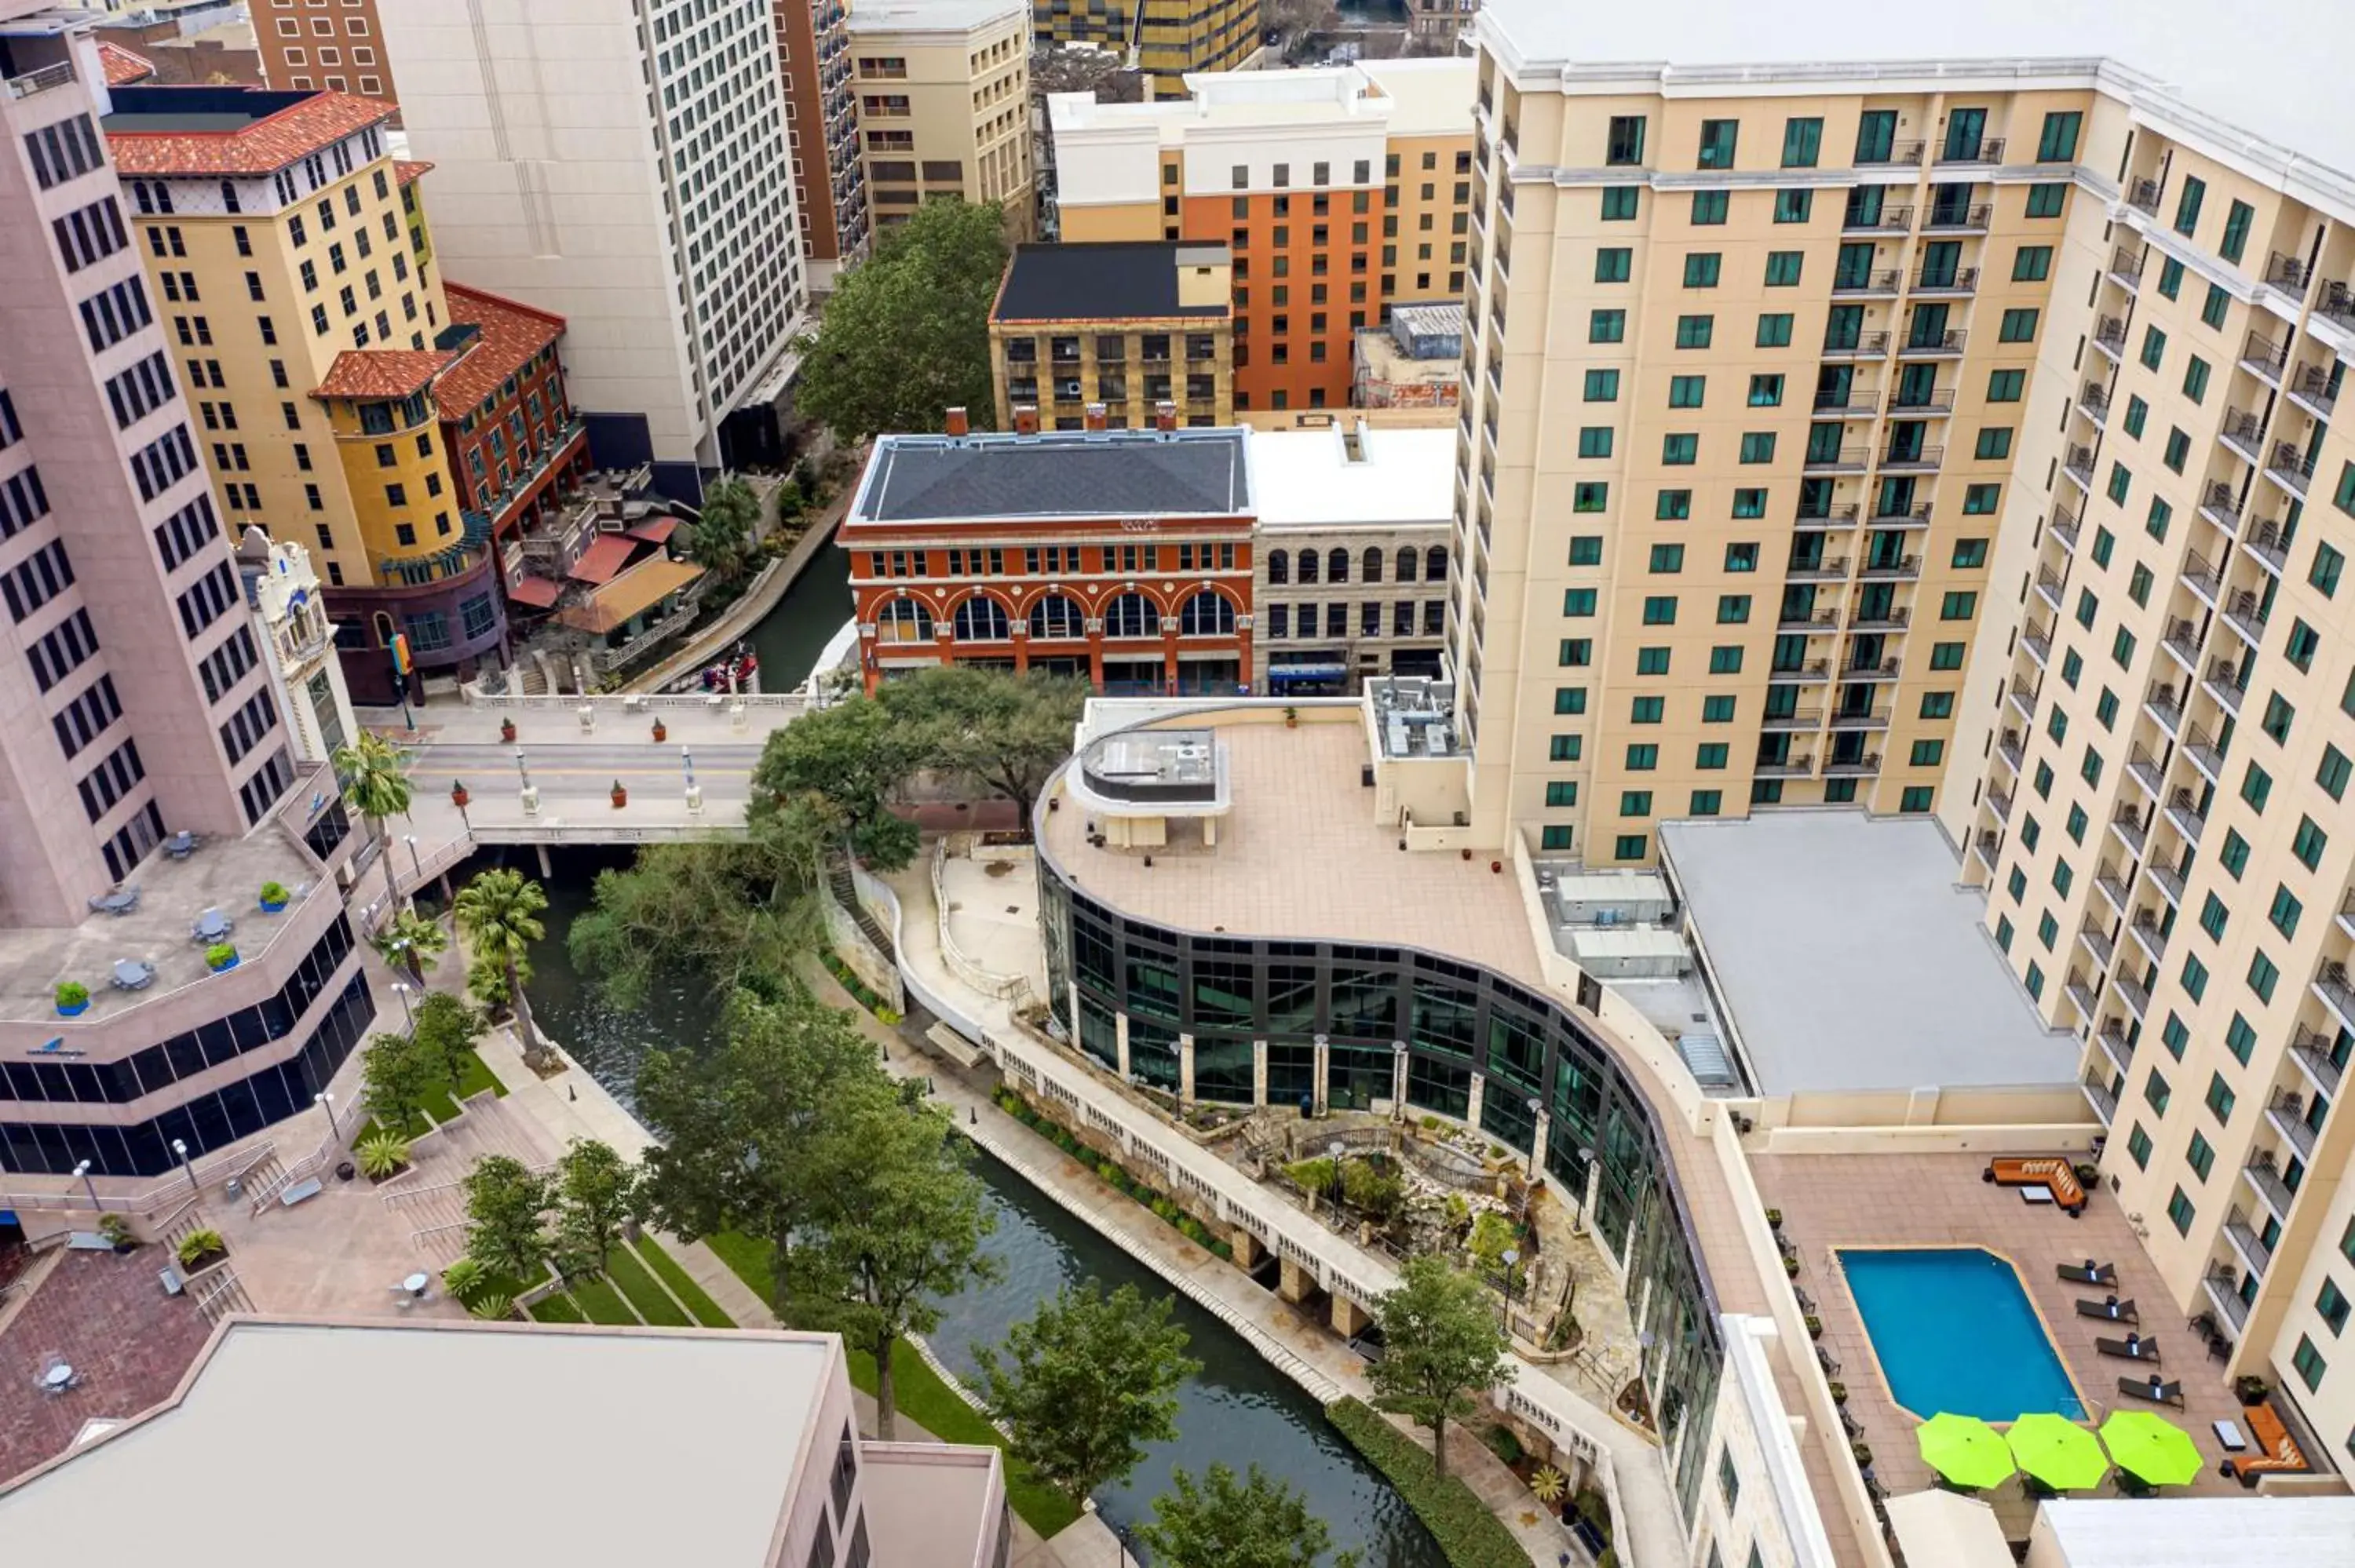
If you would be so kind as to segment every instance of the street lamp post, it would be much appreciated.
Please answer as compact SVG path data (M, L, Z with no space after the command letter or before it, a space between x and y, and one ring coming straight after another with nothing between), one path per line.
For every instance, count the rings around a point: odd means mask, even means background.
M336 1115L332 1093L322 1092L314 1097L314 1100L325 1112L330 1122L332 1137L340 1143L340 1127Z
M520 796L522 810L527 816L537 816L539 801L538 793L532 784L528 771L524 748L518 746L513 751L521 782Z
M200 1194L200 1189L184 1139L173 1139L170 1146L185 1170L190 1181L192 1196Z
M703 802L702 792L696 779L690 747L683 744L680 750L685 779L685 798L689 813L700 813Z
M414 1018L410 1001L410 995L412 989L407 982L395 980L391 988L400 999L408 1032L413 1035L414 1030Z
M91 1162L86 1160L79 1163L74 1172L75 1176L82 1181L94 1210L102 1207L91 1177Z

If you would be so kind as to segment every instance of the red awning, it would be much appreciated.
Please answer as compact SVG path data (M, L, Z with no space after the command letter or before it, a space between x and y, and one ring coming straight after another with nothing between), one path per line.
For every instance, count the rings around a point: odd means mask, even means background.
M538 576L525 576L508 590L508 598L511 603L536 609L551 609L558 601L563 590L560 585Z
M625 529L624 537L655 545L666 544L679 525L677 518L659 515Z
M586 549L566 575L572 580L597 585L609 581L627 564L634 550L634 542L623 535L602 535Z

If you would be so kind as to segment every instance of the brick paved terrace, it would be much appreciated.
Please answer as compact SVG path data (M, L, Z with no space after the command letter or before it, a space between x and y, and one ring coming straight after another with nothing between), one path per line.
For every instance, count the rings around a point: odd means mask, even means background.
M2239 1484L2218 1474L2217 1464L2227 1457L2210 1423L2241 1416L2230 1382L2186 1324L2190 1313L2177 1307L2114 1196L2096 1191L2082 1218L2073 1220L2051 1205L2026 1203L2019 1190L1981 1181L1986 1158L1978 1154L1819 1156L1760 1154L1751 1163L1764 1203L1784 1213L1783 1234L1796 1246L1801 1267L1796 1282L1813 1301L1825 1328L1820 1345L1838 1363L1849 1395L1847 1411L1862 1424L1877 1478L1892 1496L1917 1491L1934 1483L1919 1456L1913 1430L1928 1410L1908 1414L1892 1399L1834 1254L1851 1247L1979 1247L2010 1261L2094 1425L2119 1408L2151 1407L2190 1433L2209 1464L2199 1481L2169 1495L2243 1496ZM2166 1379L2182 1383L2184 1408L2150 1405L2119 1393L2118 1379L2140 1371L2136 1363L2097 1353L2096 1338L2123 1339L2129 1326L2078 1317L2077 1299L2101 1300L2112 1291L2062 1281L2055 1267L2090 1257L2117 1267L2116 1296L2137 1303L2140 1333L2158 1341ZM2024 1540L2034 1510L2016 1479L1986 1494L2012 1539Z
M211 1331L190 1296L165 1297L157 1274L170 1261L164 1247L150 1245L123 1255L87 1252L60 1253L37 1266L29 1296L0 1329L0 1484L65 1450L86 1421L133 1416L164 1400L176 1389ZM39 1393L36 1382L50 1354L59 1356L80 1374L75 1387L55 1395Z

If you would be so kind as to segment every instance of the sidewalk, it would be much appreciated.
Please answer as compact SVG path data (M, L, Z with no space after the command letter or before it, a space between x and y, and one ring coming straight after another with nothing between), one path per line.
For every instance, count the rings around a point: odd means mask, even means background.
M1233 1267L1188 1242L1146 1209L1102 1181L1092 1171L1001 1110L986 1090L956 1076L953 1068L918 1049L906 1036L867 1014L815 960L805 960L799 972L824 1001L851 1010L860 1030L884 1047L890 1067L905 1075L929 1077L935 1098L950 1107L973 1140L1228 1325L1322 1404L1348 1395L1370 1400L1371 1391L1358 1358L1315 1317L1305 1317ZM1450 1467L1499 1516L1536 1562L1550 1563L1572 1546L1568 1531L1539 1509L1518 1478L1468 1432L1451 1427ZM923 910L903 906L908 933L902 960L911 958L919 926L932 931L928 880Z

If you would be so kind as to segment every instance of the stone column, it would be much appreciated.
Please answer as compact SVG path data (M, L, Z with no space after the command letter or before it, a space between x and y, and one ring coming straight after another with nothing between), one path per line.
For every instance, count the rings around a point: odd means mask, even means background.
M1405 1041L1397 1041L1392 1044L1393 1065L1391 1091L1393 1120L1401 1121L1407 1119L1407 1096L1409 1067L1409 1051Z
M1127 1080L1131 1075L1131 1063L1129 1035L1129 1017L1124 1012L1115 1013L1117 1070L1123 1080Z
M1281 1299L1296 1306L1317 1288L1314 1276L1288 1256L1280 1259L1280 1269L1277 1293Z
M1314 1113L1319 1117L1326 1115L1328 1109L1330 1049L1327 1036L1318 1033L1314 1040L1313 1096Z
M1471 1075L1469 1095L1465 1118L1466 1124L1476 1128L1480 1125L1485 1096L1486 1077L1483 1073L1476 1072Z
M1263 1251L1256 1235L1244 1225L1235 1224L1229 1228L1229 1238L1236 1266L1247 1272L1256 1267Z
M1543 1165L1550 1134L1550 1114L1540 1106L1536 1113L1529 1174L1530 1179L1534 1181L1540 1169Z
M1268 1103L1268 1042L1263 1039L1253 1041L1253 1094L1252 1102L1254 1108L1264 1108Z
M1356 1337L1371 1322L1370 1315L1360 1306L1342 1295L1335 1294L1330 1298L1330 1323L1335 1332L1346 1339Z
M1196 1097L1195 1085L1196 1044L1194 1036L1189 1033L1181 1033L1178 1038L1179 1075L1179 1090L1181 1105L1189 1108L1195 1104Z

